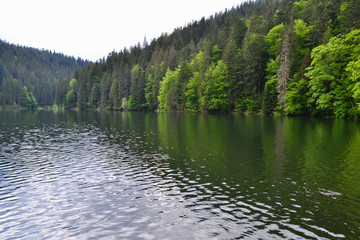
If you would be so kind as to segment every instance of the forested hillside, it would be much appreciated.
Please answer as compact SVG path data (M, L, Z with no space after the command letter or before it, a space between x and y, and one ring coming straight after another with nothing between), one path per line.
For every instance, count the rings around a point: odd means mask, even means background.
M55 96L56 86L58 79L62 77L67 77L73 73L78 67L85 67L88 62L70 57L65 56L59 53L14 45L0 40L0 105L11 105L27 107L34 107L38 105L43 106L53 105Z
M181 110L195 112L261 111L269 115L275 111L290 115L309 115L347 117L356 117L360 112L360 0L306 0L294 1L288 0L270 1L257 0L243 3L239 6L199 21L194 21L185 27L175 29L172 34L164 34L148 43L146 39L142 43L121 51L110 53L107 58L76 71L72 77L61 79L58 83L55 102L66 107L97 108L120 110L152 110L176 111Z

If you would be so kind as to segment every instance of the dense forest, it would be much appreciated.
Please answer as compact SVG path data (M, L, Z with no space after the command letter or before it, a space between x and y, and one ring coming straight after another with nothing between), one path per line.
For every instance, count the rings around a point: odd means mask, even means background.
M138 43L129 49L111 53L105 58L77 70L71 77L59 79L56 91L55 103L70 108L96 108L118 110L127 110L213 112L249 111L270 114L274 112L290 115L357 117L360 111L360 0L257 0L244 2L240 5L176 29L170 34L163 34L149 43L145 38L142 44Z
M34 109L37 105L44 106L49 106L54 104L56 87L58 79L69 76L74 73L77 68L84 67L88 64L88 61L65 56L62 54L49 51L35 49L12 44L0 40L0 105L29 107Z

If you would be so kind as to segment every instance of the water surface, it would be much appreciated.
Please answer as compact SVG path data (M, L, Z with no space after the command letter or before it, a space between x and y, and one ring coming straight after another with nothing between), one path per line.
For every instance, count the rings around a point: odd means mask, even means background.
M201 239L357 239L360 234L360 125L354 121L321 119L283 118L252 116L223 116L192 114L183 114L71 112L0 112L0 239Z

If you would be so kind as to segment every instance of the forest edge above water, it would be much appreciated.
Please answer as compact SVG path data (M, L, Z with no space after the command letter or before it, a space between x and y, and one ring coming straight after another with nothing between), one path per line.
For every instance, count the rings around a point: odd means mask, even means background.
M56 78L57 87L53 92L53 107L63 109L102 109L128 111L176 111L199 112L261 112L265 114L279 113L286 115L314 116L348 118L357 118L360 113L360 18L360 0L342 0L260 1L247 1L238 6L205 19L191 22L185 27L175 29L172 34L164 34L148 43L146 39L132 48L113 53L95 63L77 63L78 67L70 74ZM18 105L31 108L37 105L51 105L40 98L40 91L30 82L9 77L10 68L1 60L2 67L0 78L3 77L0 92L1 105ZM9 90L15 82L19 83L16 99L9 100Z

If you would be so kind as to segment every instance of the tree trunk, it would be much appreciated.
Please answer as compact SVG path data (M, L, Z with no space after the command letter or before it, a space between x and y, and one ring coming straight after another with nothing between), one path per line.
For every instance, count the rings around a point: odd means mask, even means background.
M278 96L278 100L282 109L285 109L286 105L285 94L286 96L287 88L287 84L289 80L290 76L290 71L291 63L290 58L291 50L290 31L292 30L287 30L285 34L282 45L282 49L280 55L281 59L281 63L280 67L277 72L278 84L277 88ZM291 26L290 29L292 29Z

